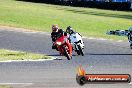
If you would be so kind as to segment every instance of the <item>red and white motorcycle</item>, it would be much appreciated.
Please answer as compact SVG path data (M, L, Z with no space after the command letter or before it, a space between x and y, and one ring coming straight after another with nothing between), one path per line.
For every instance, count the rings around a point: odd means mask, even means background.
M54 43L56 47L57 45L57 48L61 55L62 55L66 56L68 60L72 59L72 46L68 39L68 37L63 35L63 36L60 37L56 39L55 43Z

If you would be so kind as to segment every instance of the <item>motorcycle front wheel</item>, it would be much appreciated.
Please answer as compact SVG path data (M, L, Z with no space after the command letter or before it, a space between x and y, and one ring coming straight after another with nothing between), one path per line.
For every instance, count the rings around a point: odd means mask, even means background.
M132 49L132 44L130 44L130 48Z
M71 56L69 55L67 50L65 46L64 48L63 46L64 54L67 58L69 60L73 57L69 57Z
M80 45L77 45L81 55L84 56L84 54L83 50Z
M76 51L78 55L80 55L80 51L78 50Z

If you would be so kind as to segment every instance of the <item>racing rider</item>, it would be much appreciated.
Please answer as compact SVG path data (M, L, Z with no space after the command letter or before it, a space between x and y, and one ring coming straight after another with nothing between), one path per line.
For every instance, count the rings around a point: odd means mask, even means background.
M72 27L70 26L68 26L66 30L67 33L71 35L71 34L76 33L77 33L82 37L80 33L74 31Z
M61 29L58 28L60 27L56 24L53 24L52 27L52 31L51 35L53 46L52 44L52 49L57 49L57 48L54 44L54 43L58 37L59 37L65 34L66 35L64 31Z
M132 27L129 28L128 36L128 40L130 43L130 47L132 50Z

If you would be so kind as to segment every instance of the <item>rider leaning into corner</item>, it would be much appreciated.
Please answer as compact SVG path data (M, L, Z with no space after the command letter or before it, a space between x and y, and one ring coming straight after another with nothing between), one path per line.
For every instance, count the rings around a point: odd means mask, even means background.
M82 37L80 33L74 31L73 28L70 26L67 27L66 32L69 34L68 36L69 40L73 44L73 49L75 49L76 53L78 51L78 49L76 45L77 45L77 42L81 41L80 43L81 43L81 46L80 46L82 49L84 49L84 44L83 44L84 42L82 41ZM83 54L82 55L84 55L84 53L82 52ZM78 53L78 55L81 55ZM74 44L76 42L76 44ZM78 41L78 40L80 40ZM82 51L82 50L81 51Z
M130 43L130 47L132 50L132 27L129 28L128 36L128 40Z
M66 33L70 34L69 35L69 36L74 33L77 33L82 37L80 33L74 31L72 27L70 26L68 26L66 30Z
M52 27L52 31L51 35L53 46L52 44L52 49L57 49L57 48L54 44L54 43L59 36L68 35L62 30L64 29L59 29L59 26L57 24L53 24Z
M52 27L52 31L51 35L53 46L52 44L52 49L57 49L57 48L54 44L54 43L58 37L59 37L64 35L65 37L66 35L70 42L70 35L74 33L77 33L81 36L78 32L75 32L71 26L68 26L65 33L63 30L64 29L59 29L59 26L57 24L53 24ZM69 35L68 36L68 34L69 34Z

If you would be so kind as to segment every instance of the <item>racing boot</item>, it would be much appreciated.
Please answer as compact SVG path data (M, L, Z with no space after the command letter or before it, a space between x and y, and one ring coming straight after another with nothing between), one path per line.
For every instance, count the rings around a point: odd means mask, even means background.
M58 52L58 50L57 46L53 44L52 47L52 49L56 49Z
M52 49L56 49L56 47L53 43L52 48Z

